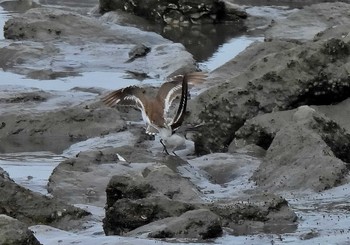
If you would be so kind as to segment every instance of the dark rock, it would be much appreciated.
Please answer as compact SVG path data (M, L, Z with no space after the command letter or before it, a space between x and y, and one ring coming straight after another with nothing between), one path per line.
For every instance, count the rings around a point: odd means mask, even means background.
M180 69L189 72L197 69L192 55L185 50L184 46L178 43L174 43L153 32L143 31L137 28L127 27L111 23L103 23L95 17L82 15L72 11L67 11L55 8L42 7L29 10L25 13L9 19L4 26L4 35L6 39L29 41L25 42L7 43L0 48L0 67L5 70L15 72L36 79L55 79L60 77L77 76L82 72L107 71L115 71L123 74L126 70L147 76L164 78ZM147 47L141 52L132 54L135 58L128 59L130 51L143 45ZM147 59L144 57L147 52Z
M107 200L107 207L111 206L117 201L124 198L132 199L132 200L145 198L146 197L154 191L154 188L150 185L146 183L144 184L137 185L135 179L134 181L131 177L123 176L113 176L108 185L106 190Z
M242 10L237 8L232 5L227 6L224 1L213 0L197 1L199 0L185 1L164 1L160 2L155 0L140 1L118 0L100 0L100 12L103 13L119 9L126 11L145 18L154 21L171 25L183 25L194 24L215 23L227 21L236 22L246 18L247 14Z
M72 204L78 203L94 205L103 207L106 203L106 186L114 175L121 174L130 175L128 174L136 175L141 174L142 170L152 164L144 163L148 161L153 162L154 160L152 157L148 156L146 150L139 148L125 145L124 147L110 148L94 151L80 152L77 156L62 162L55 168L49 179L48 186L48 191L54 196L59 196L60 199ZM144 165L140 169L131 167L141 161ZM107 188L107 198L115 198L116 193L109 195ZM117 154L128 160L128 162L124 162L120 160ZM117 187L121 188L122 183ZM129 135L128 139L132 141ZM115 192L119 192L118 188Z
M22 92L14 94L9 95L7 98L2 97L0 100L0 103L17 103L36 102L42 102L47 101L47 100L50 96L51 98L50 93L42 91L34 91L32 92Z
M18 185L11 180L5 172L0 172L0 196L2 197L0 200L0 213L10 216L28 224L46 224L64 229L73 228L80 219L90 214L89 213L78 208L66 204L54 198L50 199L50 198L31 191Z
M309 232L301 235L299 236L301 240L307 240L315 238L320 236L319 232L318 232L314 230L313 230Z
M345 177L348 172L350 145L350 135L336 123L323 115L318 113L313 109L306 106L302 106L296 110L277 112L259 116L247 121L243 127L238 131L242 140L247 139L247 143L260 144L262 135L268 135L268 140L272 143L267 145L267 151L266 156L256 172L254 173L253 178L258 185L269 190L279 190L312 189L319 191L331 188L340 184L345 180ZM252 128L260 129L255 132L263 132L254 135Z
M18 145L30 145L32 150L47 150L55 152L60 152L73 143L78 141L85 140L90 137L107 134L109 132L116 132L125 128L125 122L121 120L118 112L114 109L105 107L101 108L84 108L84 104L70 108L66 108L61 110L47 112L27 113L8 113L2 115L2 121L7 126L0 128L0 139L4 139L9 144L16 145L15 149L23 149Z
M349 125L350 119L350 99L347 99L335 105L317 106L313 106L313 108L319 112L324 114L327 117L331 119L336 122L339 126L345 129L346 129L347 133L349 133L350 131L350 123Z
M223 231L221 225L220 217L210 211L206 209L198 209L196 210L188 211L184 213L178 217L167 218L157 221L151 223L147 225L141 227L132 231L127 234L129 236L138 236L144 233L148 233L148 237L155 238L187 238L199 240L202 240L214 238L221 236Z
M152 197L140 199L133 199L123 198L118 200L112 205L106 207L106 215L103 221L103 227L106 235L122 235L141 226L148 224L154 221L174 216L178 216L187 211L195 209L194 204L186 203L173 200L165 196L161 196L157 197Z
M209 206L209 209L220 217L222 221L222 226L231 228L234 235L240 235L255 234L260 232L273 233L292 232L296 230L297 226L297 216L288 206L287 202L284 198L276 196L275 195L266 193L267 194L252 195L248 197L241 197L235 200L224 202L217 202Z
M28 229L28 225L25 224L17 220L6 215L1 214L0 217L0 244L13 245L40 245L41 243L34 237L33 232Z
M266 39L276 39L299 40L305 41L313 39L315 35L318 36L322 36L324 31L328 28L334 29L334 27L349 23L350 19L347 14L350 9L350 4L343 1L327 2L315 4L309 6L305 6L298 11L295 11L285 18L281 18L273 22L265 34ZM330 35L327 37L335 37Z
M22 13L32 8L36 8L41 6L38 2L30 0L5 0L0 2L0 6L5 10L9 12L17 12Z
M147 55L151 50L151 48L146 46L142 44L135 46L134 48L129 51L129 60L125 62L131 62L137 58L143 57Z
M204 92L190 102L194 112L189 121L205 123L195 138L196 152L200 154L216 151L226 151L228 146L235 137L235 132L243 125L245 121L259 114L295 108L302 105L312 104L317 105L335 104L347 98L350 90L347 68L350 61L350 56L346 54L350 47L349 39L339 35L327 40L320 40L303 44L286 44L283 51L269 53L267 49L276 50L276 44L281 45L280 41L257 44L244 51L242 55L234 59L231 65L237 65L237 69L244 63L247 68L231 78L220 80L218 85ZM259 143L265 149L271 140L267 135L261 135L261 139L266 140ZM220 75L220 69L213 73L214 77ZM269 55L260 54L261 50ZM229 65L221 71L228 70ZM251 63L246 62L251 59Z
M120 235L137 236L148 232L150 237L163 238L185 238L207 239L221 235L221 223L214 222L204 223L202 228L208 232L203 232L199 227L200 220L193 227L179 226L180 223L192 216L192 212L184 214L191 210L207 209L215 214L215 219L219 218L224 221L223 227L238 229L235 234L252 234L258 232L278 232L282 230L294 231L296 227L295 221L296 217L289 207L285 199L271 195L252 195L242 197L238 195L224 201L204 202L200 197L205 195L193 191L196 187L182 178L178 178L176 172L185 167L185 163L178 161L176 157L170 157L165 161L168 167L162 166L155 166L144 169L141 175L128 176L120 175L112 178L107 188L107 197L106 214L103 223L104 230L107 235ZM225 168L227 174L218 173L224 180L218 184L225 185L231 179L229 172L231 171L231 175L243 173L244 167L234 164ZM221 166L225 164L218 155L216 166L221 162ZM201 170L194 168L195 174L200 175ZM214 176L216 172L209 169L210 175ZM207 169L208 164L204 164L203 169ZM248 166L249 170L253 166ZM246 227L251 227L247 231Z
M174 216L178 216L187 211L194 209L194 203L199 202L202 195L190 181L182 177L177 171L177 166L183 164L183 160L177 157L169 157L161 161L162 165L157 164L143 168L141 173L135 173L126 177L123 175L117 175L112 178L109 183L106 190L107 194L106 216L104 220L104 230L107 235L122 234L154 221L165 218Z

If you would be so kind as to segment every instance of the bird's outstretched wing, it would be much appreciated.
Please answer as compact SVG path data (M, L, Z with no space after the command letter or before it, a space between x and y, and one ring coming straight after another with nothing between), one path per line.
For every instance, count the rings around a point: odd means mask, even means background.
M164 109L164 115L165 119L168 112L170 107L175 99L181 97L182 91L182 85L184 80L186 80L188 85L193 85L198 84L205 81L206 77L207 77L206 73L202 72L192 72L194 73L190 73L183 75L178 75L170 78L164 83L163 83L158 92L157 97L156 97L158 101L164 103L163 107Z
M134 86L130 86L125 88L117 90L116 90L103 97L102 100L105 104L112 107L118 105L131 106L135 107L140 110L145 110L145 106L147 102L146 99L145 90L139 87Z
M184 78L182 81L182 85L181 96L178 109L176 114L170 126L173 132L175 131L181 126L185 116L187 106L188 90L188 81L187 76L184 76Z

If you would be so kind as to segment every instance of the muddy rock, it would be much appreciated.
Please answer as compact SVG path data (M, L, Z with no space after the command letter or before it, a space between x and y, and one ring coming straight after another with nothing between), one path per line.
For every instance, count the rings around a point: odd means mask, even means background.
M350 135L335 122L307 106L303 106L295 110L271 113L256 117L246 122L244 126L237 132L237 137L247 141L247 143L253 143L263 146L267 151L266 156L262 163L252 177L258 185L269 190L298 190L312 189L316 191L320 191L334 187L344 182L348 171L349 158L348 154L350 147Z
M59 164L54 170L49 179L48 190L53 196L58 196L63 200L72 204L89 204L103 207L106 202L106 187L112 176L117 174L132 175L138 175L145 168L153 165L155 160L151 156L147 156L147 152L143 149L139 148L137 150L138 154L134 154L136 148L131 145L137 140L132 138L132 135L126 135L125 142L128 138L130 146L126 145L122 147L112 148L113 147L95 151L80 152L75 156ZM119 159L118 155L128 160L130 162L124 162Z
M206 209L198 209L196 210L188 211L178 217L168 218L153 222L147 225L143 226L128 233L127 232L127 236L139 236L145 233L148 233L147 237L154 238L185 238L196 239L196 241L214 238L221 236L223 231L221 226L221 222L219 216L210 211Z
M106 189L107 197L106 216L104 220L104 230L107 235L120 235L152 222L169 217L178 216L187 211L194 209L194 203L198 203L201 199L202 194L197 189L189 180L182 177L177 170L178 166L186 163L178 157L167 157L165 160L157 159L161 164L155 164L143 168L141 172L130 174L126 176L118 174L111 179Z
M178 25L201 24L215 23L227 21L236 22L246 18L247 14L235 5L226 3L223 1L215 1L211 0L201 1L194 0L190 1L163 1L161 2L153 0L145 1L133 1L125 0L121 1L111 0L100 0L100 6L99 4L100 12L103 13L119 9L126 11L145 18L154 21L171 25Z
M222 221L222 226L225 227L230 228L231 233L235 235L240 235L255 234L260 232L273 233L293 232L297 227L297 215L289 208L288 203L284 198L275 195L273 194L265 193L263 194L252 194L248 196L239 198L229 201L216 202L210 205L209 209L220 217Z
M40 245L41 243L34 237L33 232L28 229L28 225L25 224L17 220L6 215L0 214L0 244L15 245Z
M137 44L142 40L134 39L133 40L131 35L124 35L127 29L120 26L105 26L96 19L73 12L52 8L43 7L41 8L34 8L17 17L13 17L6 22L4 28L4 35L6 39L21 40L46 41L57 40L64 40L71 43L77 42L81 42L83 37L85 41L100 42L100 41L118 44L128 43L133 44ZM143 38L142 43L151 45L152 44L168 43L168 41L155 33L143 32L135 28L133 34L134 35L141 34ZM119 29L122 33L116 33ZM98 33L100 35L92 35Z
M171 157L162 162L162 166L151 166L144 169L140 175L117 175L112 178L106 189L107 196L106 215L104 221L104 230L107 235L122 235L135 236L146 235L158 238L183 238L206 239L220 235L222 227L234 228L237 234L250 234L267 230L274 232L278 230L275 226L291 231L296 228L296 217L289 207L285 199L270 194L256 195L254 188L249 184L248 180L256 168L258 160L251 160L248 164L249 159L242 157L242 164L252 165L247 167L239 165L239 159L236 163L226 154L215 154L204 156L210 159L215 159L214 163L203 158L191 160L189 164L175 157ZM202 222L198 221L195 226L178 226L179 222L191 222L193 214L197 212L207 215L208 211L213 219L208 219L209 223L203 222L203 226L200 230L198 226ZM218 166L219 170L214 170L214 166ZM224 221L222 226L218 220ZM203 168L198 168L201 162ZM200 214L197 219L202 219ZM203 232L202 228L208 231ZM216 220L213 225L212 220Z
M13 12L19 12L21 13L26 11L32 8L36 8L41 6L39 2L40 1L34 0L5 0L0 2L0 6L6 10L6 11Z
M0 67L35 79L54 79L59 77L76 76L82 72L105 71L113 71L122 73L129 71L147 76L164 78L178 70L192 71L197 68L191 54L186 51L183 45L174 43L155 33L111 23L107 23L94 17L85 16L75 12L43 7L31 9L24 13L8 20L4 27L4 38L15 40L14 42L7 42L0 50ZM143 45L151 49L142 56L136 59L130 60L129 53L136 48Z
M10 216L30 225L37 224L45 224L64 229L69 229L78 225L80 219L90 214L85 211L66 204L55 198L50 198L31 191L18 185L2 170L0 173L0 184L2 187L0 190L1 199L0 200L0 213Z
M350 119L350 99L347 99L335 105L316 106L312 106L315 110L323 114L327 117L336 122L340 127L344 128L347 132L348 133L350 133L350 123L349 125Z
M292 39L305 41L313 39L315 35L324 31L329 28L349 23L350 19L347 13L350 11L350 4L343 2L329 2L327 3L323 3L306 6L298 11L292 13L285 18L278 19L271 24L271 28L267 30L265 37L268 39Z
M194 204L173 200L165 195L157 196L153 196L148 193L141 195L129 194L129 198L122 198L117 200L113 204L106 207L106 214L102 224L106 235L122 235L137 228L148 224L152 222L166 218L180 215L189 210L194 210L198 206ZM135 189L135 193L139 193L140 190L147 189L149 193L150 186L140 186ZM107 194L113 194L115 199L117 191L109 190ZM143 195L147 196L142 198Z
M277 45L286 42L276 41L255 44L230 63L239 67L244 63L248 66L240 73L236 73L233 77L225 79L225 74L220 81L221 69L214 71L212 76L217 78L218 85L209 89L190 102L193 112L191 121L205 123L195 140L197 153L206 153L214 151L225 151L235 136L235 131L243 125L246 120L260 113L264 113L295 108L302 105L325 105L337 103L347 98L349 90L348 73L350 44L348 38L341 35L328 39L321 39L317 41L303 44L290 43L285 45ZM286 47L276 52L268 52L267 50L276 50L276 45ZM266 55L257 55L262 49ZM242 57L249 58L250 63L246 60L241 60Z
M32 150L37 149L41 150L46 149L55 152L60 152L73 143L82 140L95 136L103 135L109 132L116 132L125 129L125 123L115 109L104 107L90 108L82 103L80 105L47 112L42 112L30 113L30 111L26 113L17 113L15 112L2 114L0 123L3 125L0 130L0 139L5 141L7 145L15 144L24 145L30 145ZM12 102L20 104L23 102L19 96L18 99Z

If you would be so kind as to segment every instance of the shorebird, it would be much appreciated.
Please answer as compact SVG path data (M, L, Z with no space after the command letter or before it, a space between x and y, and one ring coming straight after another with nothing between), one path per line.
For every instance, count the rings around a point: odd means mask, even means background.
M116 105L133 106L141 111L143 120L147 124L146 133L154 135L158 133L161 139L160 141L163 146L166 153L169 154L168 147L175 156L175 149L185 143L185 139L174 132L181 126L184 119L187 105L188 85L193 85L205 81L206 74L202 72L194 72L182 75L173 76L163 83L159 89L155 97L150 97L146 95L145 89L135 86L130 86L122 89L116 90L103 97L102 100L105 104L112 107ZM174 117L169 117L169 111L175 99L180 97L179 106Z

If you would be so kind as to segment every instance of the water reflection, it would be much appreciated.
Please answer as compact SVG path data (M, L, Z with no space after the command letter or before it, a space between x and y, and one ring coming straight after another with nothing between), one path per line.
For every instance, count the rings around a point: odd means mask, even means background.
M170 26L152 22L140 17L121 11L115 11L112 13L107 13L100 18L106 22L113 22L122 25L135 27L145 31L149 31L157 33L170 40L177 43L182 43L185 47L194 57L197 62L203 62L207 60L225 43L233 38L239 38L246 33L246 28L243 23L233 23L227 24L223 23L219 24L209 24L188 26L179 27L181 26Z
M216 52L208 59L202 62L199 62L199 66L204 70L212 71L219 67L223 65L237 55L244 50L252 43L256 41L263 41L263 37L257 37L241 36L237 38L232 38L232 39L219 46Z
M182 43L186 48L194 57L197 62L202 62L207 60L217 51L220 46L235 37L242 36L246 30L245 26L241 23L233 24L216 24L198 25L186 27L175 27L167 26L161 29L159 33L166 38L176 42Z

